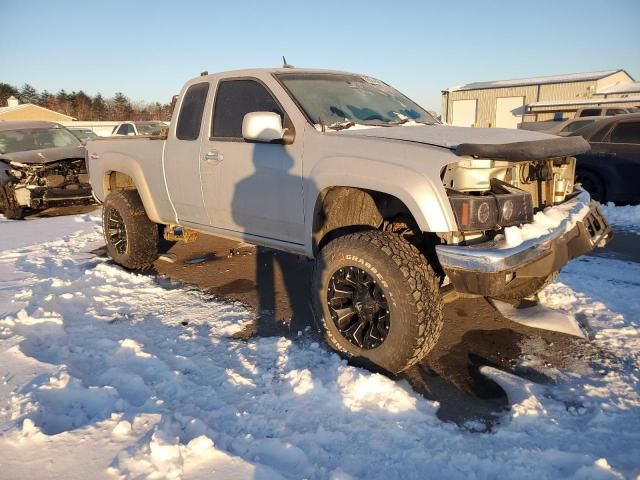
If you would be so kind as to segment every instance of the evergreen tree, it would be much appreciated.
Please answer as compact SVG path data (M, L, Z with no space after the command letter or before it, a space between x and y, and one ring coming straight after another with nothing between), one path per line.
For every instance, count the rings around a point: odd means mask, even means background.
M108 113L107 106L101 94L97 92L97 95L93 98L92 103L91 116L91 120L95 120L102 121L107 119Z
M45 108L56 111L58 110L58 103L56 97L48 91L46 89L39 95L37 104Z
M35 88L30 85L25 83L21 89L19 93L19 98L22 103L30 103L37 104L39 98L38 93Z
M116 92L113 101L113 106L112 119L115 120L125 121L131 118L133 113L133 109L129 100L124 94L120 92Z
M56 94L56 98L58 105L57 111L67 115L71 115L71 107L69 101L69 96L63 88Z
M25 84L19 89L9 84L0 82L0 107L6 106L8 97L14 96L24 103L31 103L74 117L79 120L117 121L132 120L155 120L170 121L175 102L175 96L169 104L138 102L133 102L121 92L117 92L113 98L106 99L98 92L93 98L81 90L68 93L63 88L55 95L45 89L40 93L31 85Z
M79 120L89 120L91 115L92 109L92 99L84 92L81 90L76 93L74 98L73 105L74 107L73 116Z

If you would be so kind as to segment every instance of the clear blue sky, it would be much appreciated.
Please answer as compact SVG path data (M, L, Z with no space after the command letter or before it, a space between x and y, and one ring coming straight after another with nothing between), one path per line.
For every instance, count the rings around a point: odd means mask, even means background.
M280 66L282 54L295 66L339 69L366 73L387 81L426 107L439 111L441 89L469 82L623 68L640 81L640 0L464 1L437 2L400 0L382 2L349 0L337 1L188 1L58 1L0 0L0 81L20 86L28 82L39 90L78 90L110 96L120 90L133 100L168 102L185 80L207 70L211 72L238 68Z

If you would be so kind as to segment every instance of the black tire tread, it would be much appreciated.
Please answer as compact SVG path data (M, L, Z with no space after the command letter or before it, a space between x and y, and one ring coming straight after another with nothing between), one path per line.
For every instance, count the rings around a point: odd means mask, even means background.
M129 269L146 269L156 260L158 253L158 230L157 225L149 219L137 190L121 190L110 193L106 198L103 207L103 226L106 220L106 214L109 208L114 208L118 210L125 224L127 233L127 250L123 255L118 254L110 244L105 230L104 234L109 254L115 262Z
M15 220L20 220L24 218L24 210L17 202L15 195L13 186L10 184L6 184L0 187L0 203L2 204L4 216L8 219Z
M360 248L376 249L383 253L397 265L397 271L409 285L410 295L414 300L413 305L414 309L413 316L416 322L416 332L413 343L403 354L405 358L399 368L395 368L392 373L398 373L412 366L421 360L436 345L443 326L443 305L439 287L439 281L434 271L421 253L411 244L397 235L381 232L377 230L368 230L339 237L325 246L321 254L326 258L332 258L333 252L350 251ZM321 325L329 344L333 347L348 355L335 339L327 328ZM318 311L316 317L323 322L324 316ZM322 287L319 285L314 285L314 293ZM313 279L319 279L321 275L315 274Z

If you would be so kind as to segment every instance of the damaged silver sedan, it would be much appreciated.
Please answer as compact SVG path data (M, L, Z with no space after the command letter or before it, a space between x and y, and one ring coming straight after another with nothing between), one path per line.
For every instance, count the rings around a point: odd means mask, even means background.
M0 208L8 219L22 219L27 210L41 210L55 206L87 205L94 202L85 159L86 151L78 139L63 126L53 122L33 121L0 122Z

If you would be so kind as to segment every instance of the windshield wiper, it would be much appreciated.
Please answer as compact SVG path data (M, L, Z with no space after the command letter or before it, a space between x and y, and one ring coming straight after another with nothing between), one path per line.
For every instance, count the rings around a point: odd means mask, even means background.
M409 118L401 118L401 119L394 121L390 122L386 122L386 126L396 126L404 124L408 122L409 120Z
M349 121L339 122L335 122L327 126L327 128L335 130L342 130L350 128L356 125L356 123L352 121L348 120Z
M396 126L405 124L410 121L415 122L413 123L418 123L426 125L435 125L435 123L424 121L415 120L415 119L404 118L397 121L387 123L386 126Z

